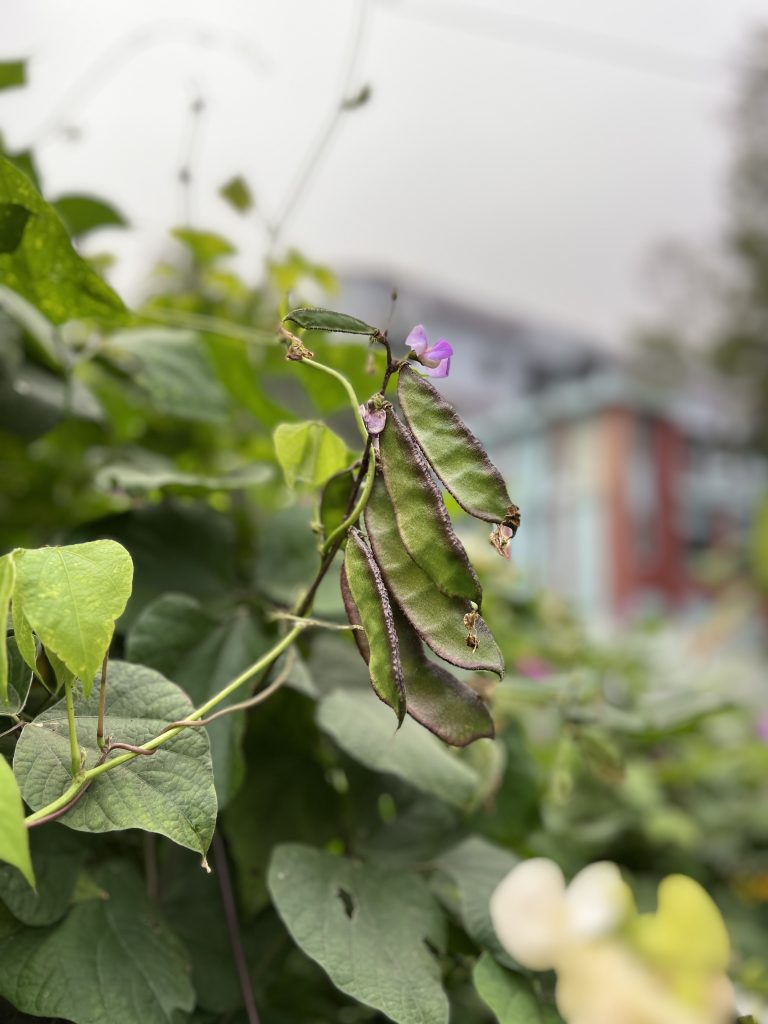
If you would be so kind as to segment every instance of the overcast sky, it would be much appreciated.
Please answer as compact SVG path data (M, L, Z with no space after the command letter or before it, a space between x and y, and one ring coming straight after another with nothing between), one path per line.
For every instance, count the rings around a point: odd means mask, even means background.
M338 269L384 269L396 283L410 274L496 310L532 315L592 333L606 344L618 345L651 299L643 271L656 245L673 237L701 247L713 244L723 221L730 140L727 119L736 79L734 69L749 31L768 18L768 0L369 0L216 0L0 0L0 59L30 55L30 88L0 95L0 127L13 147L36 143L47 194L90 189L118 202L134 226L130 233L102 232L90 248L115 250L120 258L112 279L130 300L140 294L150 261L167 251L166 231L186 217L177 169L192 156L192 222L230 235L241 248L240 268L257 275L265 239L258 222L237 217L217 195L218 186L235 173L247 178L267 218L276 218L346 83L350 94L369 83L373 98L364 108L345 116L286 225L284 240ZM194 136L190 104L200 95L207 106ZM76 141L62 128L78 128ZM348 60L359 35L355 62Z

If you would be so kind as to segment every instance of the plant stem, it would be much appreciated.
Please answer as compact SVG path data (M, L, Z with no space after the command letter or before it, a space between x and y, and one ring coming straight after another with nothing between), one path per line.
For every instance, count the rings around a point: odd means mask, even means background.
M103 660L100 680L98 713L96 738L99 749L103 751L106 745L104 738L104 722L106 695L107 672L109 653L107 652Z
M260 1024L260 1018L256 1007L240 930L225 844L217 830L213 837L213 855L231 947L240 985L246 1016L249 1024Z
M73 683L64 683L66 709L68 726L70 749L72 777L76 779L81 775L81 760L80 749L78 744L74 709L73 688Z
M301 359L301 365L312 367L325 373L335 378L344 388L349 398L355 417L358 428L364 441L367 443L369 435L359 410L360 403L348 379L331 367L311 359Z

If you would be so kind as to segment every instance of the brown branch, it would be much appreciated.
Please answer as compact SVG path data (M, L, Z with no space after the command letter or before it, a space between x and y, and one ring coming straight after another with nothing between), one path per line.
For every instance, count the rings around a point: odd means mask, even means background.
M244 1003L245 1011L249 1024L260 1024L260 1018L257 1010L242 941L228 863L226 847L220 833L216 831L213 837L213 846L214 862L219 883L223 907L233 955Z

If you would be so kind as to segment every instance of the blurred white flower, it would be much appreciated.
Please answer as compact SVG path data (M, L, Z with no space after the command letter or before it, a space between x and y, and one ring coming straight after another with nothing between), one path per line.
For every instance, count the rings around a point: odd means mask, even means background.
M535 858L521 863L507 875L491 896L490 911L496 933L504 948L525 968L557 971L556 1001L566 1024L729 1024L734 1014L734 992L725 972L730 954L727 932L717 907L697 882L680 875L669 876L659 885L658 908L654 914L637 914L632 894L614 863L600 862L585 868L567 886L560 868L549 859Z

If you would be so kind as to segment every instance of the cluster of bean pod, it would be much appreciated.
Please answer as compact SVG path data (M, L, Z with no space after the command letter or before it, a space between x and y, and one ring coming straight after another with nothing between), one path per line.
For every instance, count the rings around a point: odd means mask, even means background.
M364 514L365 535L358 527L350 530L341 577L342 594L349 622L361 628L354 632L361 653L367 663L374 692L396 712L399 723L408 714L447 743L460 746L493 734L493 722L486 706L473 689L426 655L423 643L445 662L470 671L488 671L503 676L503 657L480 613L483 590L462 544L455 532L434 475L470 515L494 524L490 540L504 556L519 524L519 510L510 500L504 480L468 427L428 381L405 363L398 373L398 398L403 420L387 402L385 423L377 435L375 480ZM321 511L323 517L343 500L346 484L338 479L327 487Z

